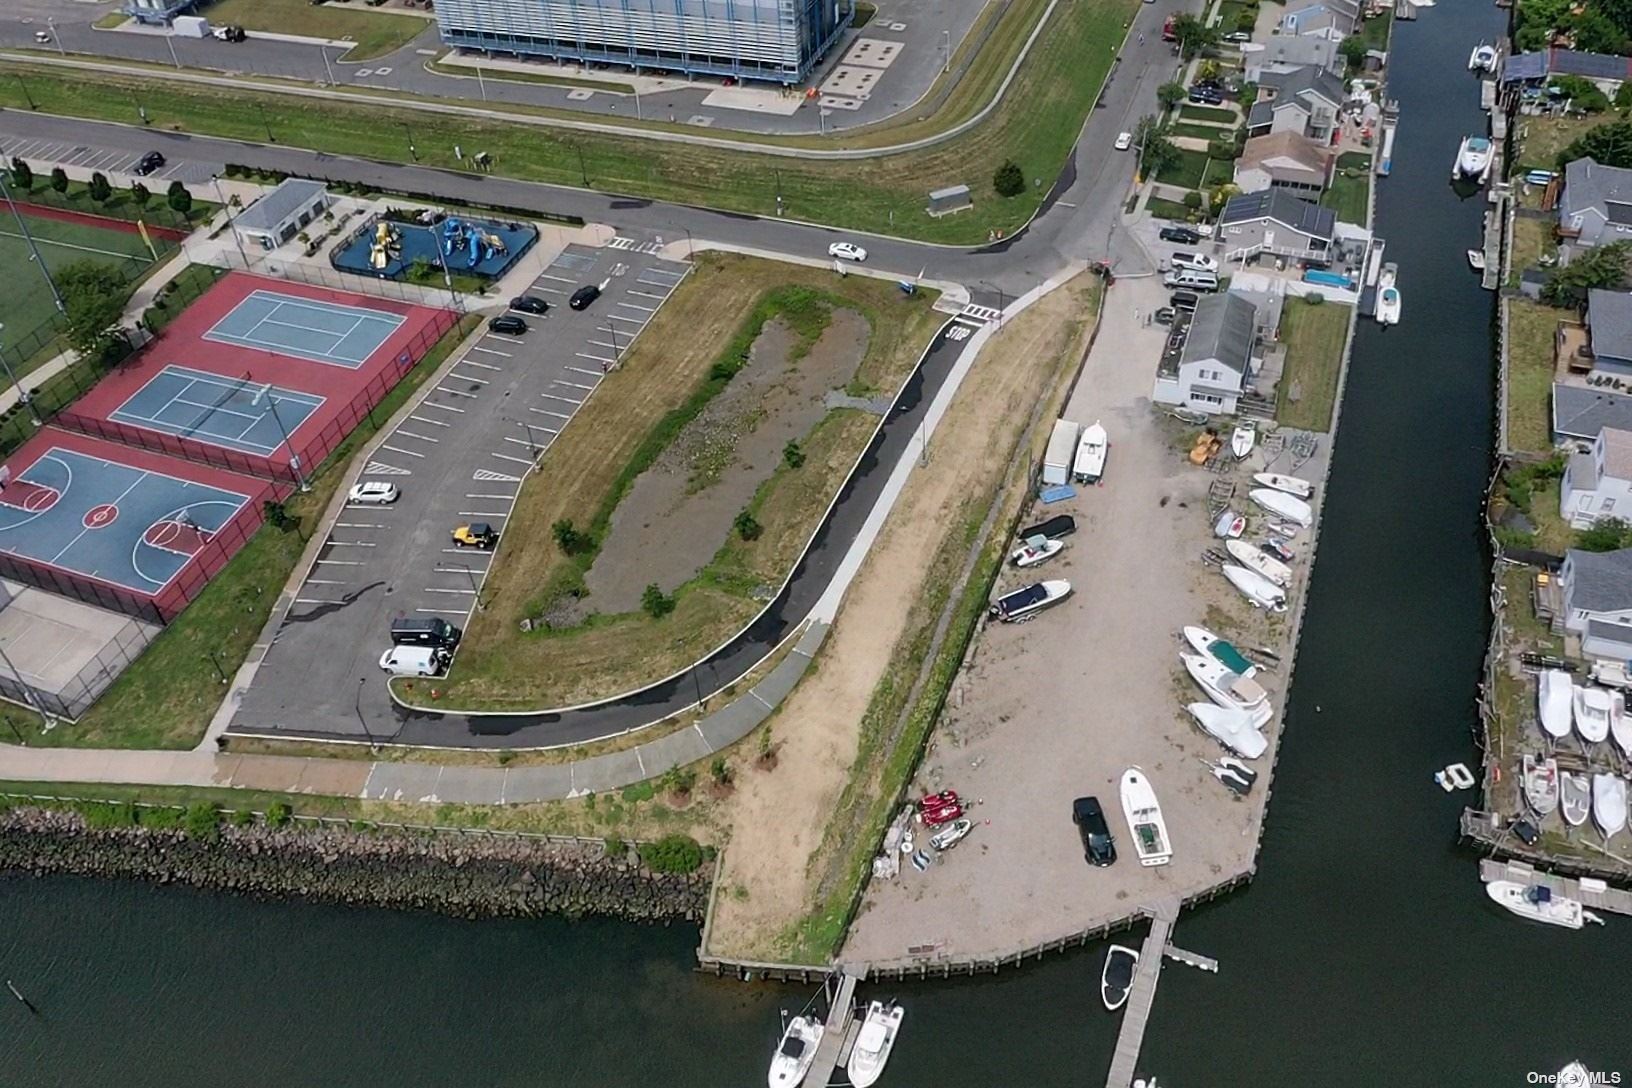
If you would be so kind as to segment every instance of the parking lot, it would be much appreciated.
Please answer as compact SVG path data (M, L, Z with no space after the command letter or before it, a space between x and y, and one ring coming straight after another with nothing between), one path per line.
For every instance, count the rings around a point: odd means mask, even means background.
M79 167L88 170L134 177L133 169L146 152L111 149L82 145L68 141L39 137L9 139L4 146L4 156L44 161L56 165ZM208 181L219 168L208 163L188 160L168 161L148 176L150 189L154 180L179 180L185 183L200 183Z
M653 240L619 237L604 249L570 244L536 279L528 291L550 304L546 316L523 315L529 331L515 336L484 332L440 381L427 385L409 414L383 437L357 479L397 484L401 498L387 506L346 505L297 593L230 726L231 733L336 736L384 739L399 726L378 663L392 618L440 616L456 626L467 627L495 552L455 546L450 532L462 523L485 522L502 535L524 478L685 275L688 265L656 258ZM600 285L603 294L581 313L568 309L567 300L580 286Z

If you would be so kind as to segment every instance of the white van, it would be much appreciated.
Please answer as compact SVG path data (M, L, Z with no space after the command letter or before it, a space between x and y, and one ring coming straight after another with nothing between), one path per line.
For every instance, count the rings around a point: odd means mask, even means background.
M387 673L398 676L409 676L432 677L441 675L451 660L449 653L441 647L406 645L395 645L386 651L379 660L379 667Z
M1213 292L1219 290L1219 281L1216 273L1176 269L1167 273L1163 282L1169 288L1181 288L1196 291Z

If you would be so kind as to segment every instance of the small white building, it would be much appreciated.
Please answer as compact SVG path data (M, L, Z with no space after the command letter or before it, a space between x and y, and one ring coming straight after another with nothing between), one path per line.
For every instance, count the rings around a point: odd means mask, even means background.
M1570 549L1566 554L1559 577L1564 604L1564 624L1566 631L1580 638L1583 652L1589 656L1627 661L1632 659L1632 548L1600 553Z
M332 202L323 184L309 179L288 178L233 218L235 232L243 242L269 250L274 249L296 235L300 230L322 215Z
M1614 517L1632 521L1632 432L1604 426L1593 441L1590 452L1575 454L1571 457L1561 485L1560 514L1574 529L1589 528L1600 519Z

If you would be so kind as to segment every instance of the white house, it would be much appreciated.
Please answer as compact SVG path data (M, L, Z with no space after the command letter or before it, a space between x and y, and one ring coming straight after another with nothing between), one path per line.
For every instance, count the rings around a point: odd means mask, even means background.
M258 199L233 219L233 227L241 239L246 243L270 250L287 241L324 212L332 202L323 183L303 178L289 178Z
M1256 311L1252 303L1236 293L1210 295L1201 300L1187 325L1181 331L1183 341L1165 351L1160 361L1152 398L1157 403L1176 405L1211 414L1235 414L1240 396L1248 389L1252 374Z
M1588 528L1601 518L1616 517L1632 521L1632 431L1606 427L1599 431L1590 452L1576 454L1571 457L1561 485L1560 515L1576 529Z
M1559 577L1564 604L1564 624L1566 631L1581 639L1583 652L1589 656L1627 661L1632 659L1632 548L1599 553L1570 549L1566 554Z

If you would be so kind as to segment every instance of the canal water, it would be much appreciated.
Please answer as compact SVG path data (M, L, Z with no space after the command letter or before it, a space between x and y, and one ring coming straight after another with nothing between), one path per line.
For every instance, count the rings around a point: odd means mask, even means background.
M1141 1067L1174 1088L1317 1083L1325 1087L1520 1085L1575 1058L1631 1078L1632 919L1577 933L1527 926L1489 906L1454 829L1463 797L1440 793L1430 773L1451 760L1473 761L1474 694L1486 632L1486 569L1478 513L1491 447L1493 304L1461 257L1477 241L1483 204L1451 193L1448 171L1461 135L1484 130L1466 58L1474 43L1501 33L1505 14L1483 0L1445 0L1396 32L1392 89L1403 105L1393 176L1381 185L1379 229L1401 269L1404 323L1385 332L1366 322L1357 342L1260 876L1248 890L1180 920L1178 942L1222 961L1217 977L1175 965L1164 971ZM782 1008L798 1008L809 990L718 981L690 971L697 931L566 921L470 923L438 917L235 900L134 884L0 879L0 978L14 979L41 1012L0 1002L0 1083L9 1088L115 1082L129 1088L236 1085L747 1086L761 1084ZM1097 948L998 976L897 988L912 1009L885 1084L1087 1086L1102 1084L1118 1022L1097 1005Z

